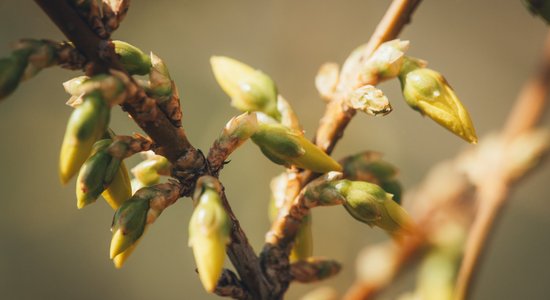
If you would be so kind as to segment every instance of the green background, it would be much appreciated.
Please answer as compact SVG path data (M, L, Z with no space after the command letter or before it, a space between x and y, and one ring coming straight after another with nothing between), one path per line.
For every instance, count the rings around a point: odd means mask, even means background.
M50 68L24 84L0 106L0 299L217 299L205 294L195 273L191 249L187 247L187 225L191 210L191 200L182 199L165 211L151 228L123 269L115 270L108 256L112 210L102 201L81 211L76 209L73 181L64 187L60 185L57 172L58 154L70 108L64 104L68 97L60 83L80 73ZM314 88L313 79L319 66L326 61L343 62L351 50L368 39L390 1L315 1L311 0L247 1L183 1L133 1L128 16L113 37L127 41L147 51L152 50L166 62L179 88L184 112L184 126L193 144L206 151L229 118L237 113L216 83L210 69L210 55L225 55L239 59L270 74L277 83L280 91L294 106L309 136L313 134L324 107ZM480 137L501 126L522 83L536 65L546 31L545 22L530 16L519 1L424 1L401 37L412 41L409 54L429 60L431 67L445 74L470 112ZM548 299L550 292L550 206L548 192L550 169L547 165L535 172L514 191L492 240L472 299ZM388 160L399 166L402 182L407 189L420 182L432 164L452 156L466 146L463 141L407 107L401 99L398 82L392 81L381 85L394 106L394 112L381 119L358 114L333 154L337 158L366 149L382 151ZM269 226L266 215L270 178L283 170L263 157L255 146L246 143L231 159L221 176L234 209L255 249L261 249L264 234ZM344 268L340 275L323 283L344 292L355 276L354 264L357 252L370 243L387 239L381 231L356 222L340 207L314 210L315 254L343 261ZM0 0L0 55L8 55L10 43L22 37L63 39L61 34L32 1ZM130 134L138 128L116 107L110 124L117 133ZM292 284L287 299L296 299L317 285ZM395 294L410 289L413 278L397 284L392 292L381 297L392 300ZM546 114L545 127L550 123Z

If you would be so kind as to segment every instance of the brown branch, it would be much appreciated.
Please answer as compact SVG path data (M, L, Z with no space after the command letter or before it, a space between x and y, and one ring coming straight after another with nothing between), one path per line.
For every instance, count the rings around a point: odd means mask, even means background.
M488 239L490 238L493 226L502 211L508 197L508 189L511 178L507 178L506 172L499 172L498 167L504 165L499 163L493 176L488 176L479 186L479 211L472 226L466 245L465 253L459 273L457 282L455 299L466 299L471 291L475 276L484 253ZM546 40L540 68L532 78L526 82L509 116L502 133L504 139L510 140L534 128L543 114L550 90L550 34L548 34Z

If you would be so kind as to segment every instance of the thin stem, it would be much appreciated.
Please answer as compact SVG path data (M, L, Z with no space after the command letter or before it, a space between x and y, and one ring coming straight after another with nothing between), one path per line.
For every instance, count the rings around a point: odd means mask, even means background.
M492 229L506 201L509 182L507 178L500 178L496 176L491 176L479 186L479 200L480 209L470 231L463 260L458 275L455 300L466 299L471 291L475 276L478 269L488 241L491 237ZM548 34L540 68L532 79L527 81L519 96L515 106L512 110L503 131L503 138L512 139L534 127L539 121L544 111L550 90L550 34ZM503 173L496 170L495 175Z

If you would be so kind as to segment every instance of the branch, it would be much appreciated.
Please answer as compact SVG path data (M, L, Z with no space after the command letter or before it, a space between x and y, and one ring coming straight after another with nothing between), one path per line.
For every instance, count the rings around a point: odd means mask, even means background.
M479 185L479 193L478 200L480 207L470 232L466 246L465 253L459 273L456 288L456 299L466 299L470 293L475 276L485 251L487 242L490 238L493 226L502 211L508 197L510 178L506 178L506 172L499 172L496 165L497 169L494 174ZM502 134L504 139L511 140L534 128L539 121L544 112L550 88L550 34L548 34L539 70L531 79L526 82L506 123Z

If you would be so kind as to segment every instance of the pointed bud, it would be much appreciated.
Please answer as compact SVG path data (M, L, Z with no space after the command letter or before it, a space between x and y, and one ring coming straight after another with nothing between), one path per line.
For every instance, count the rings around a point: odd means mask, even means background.
M382 116L386 115L392 111L390 103L388 99L381 90L371 85L365 85L353 91L349 99L349 103L352 108L362 111L370 115L375 116Z
M477 138L474 127L468 112L457 97L453 90L441 74L431 69L420 67L415 67L414 62L403 67L399 77L401 84L403 94L406 101L412 108L429 117L442 126L470 143L477 143Z
M17 87L19 83L23 73L25 69L25 62L17 57L11 56L12 57L4 58L0 59L0 100L6 97L14 91Z
M315 85L321 97L327 101L331 99L337 87L339 78L339 68L338 64L334 63L324 63L320 68L316 76L315 81Z
M91 152L94 142L102 136L106 129L109 119L110 111L106 103L100 96L98 92L94 92L84 96L84 101L72 113L68 123L61 149L60 160L60 177L63 184L67 183L78 171Z
M290 254L289 259L291 263L305 260L312 256L313 252L313 244L312 221L312 217L310 213L303 218L298 231L296 235L292 249Z
M138 180L145 186L150 186L159 183L161 175L170 175L170 164L168 160L164 157L160 155L155 155L152 151L147 153L147 159L135 166L131 171Z
M333 159L323 151L304 137L301 133L290 129L282 125L263 123L259 125L258 131L252 137L253 142L259 146L263 154L273 162L282 165L289 167L293 165L299 168L309 169L316 172L323 173L341 170L341 166Z
M105 189L107 185L109 185L112 180L110 172L116 171L116 170L120 164L120 160L112 158L107 151L104 150L113 142L109 139L103 139L95 143L93 147L92 154L81 167L77 180L76 185L77 207L80 209L87 205L96 201L99 196Z
M142 239L140 238L137 240L130 246L125 250L117 255L112 259L114 265L116 269L118 269L122 268L126 261L136 248L139 243Z
M122 41L115 40L113 43L115 47L115 53L119 56L120 60L126 71L132 75L145 75L149 73L151 66L151 60L148 55L144 53L138 48L128 43Z
M383 229L393 236L398 236L404 233L412 232L413 228L413 221L404 209L392 200L392 195L387 193L377 185L366 182L358 181L341 180L336 187L345 198L344 206L350 215L356 219L371 226L377 226Z
M278 120L282 117L277 109L277 90L275 84L271 78L262 72L236 60L227 57L219 56L212 56L211 63L214 74L217 81L224 91L231 99L231 104L238 109L242 111L260 111Z
M120 208L115 213L111 229L113 233L110 250L110 258L112 259L127 249L137 241L143 234L147 221L147 216L150 206L150 201L151 195L144 188L135 194L132 198L122 204Z
M209 184L217 182L213 177L206 176L201 178L197 184L194 199L196 205L191 218L189 226L189 246L192 247L200 279L206 291L212 293L215 289L218 281L222 273L225 256L225 248L229 241L231 222L222 204L218 189Z
M378 185L387 192L393 195L393 200L400 204L402 191L400 183L396 178L398 172L397 168L388 162L382 159L382 154L371 151L366 151L355 155L349 156L339 162L343 165L344 178L355 181L366 181Z
M306 185L303 192L304 204L307 207L312 208L318 206L323 206L342 205L345 199L340 190L340 182L343 177L343 174L339 172L329 172Z
M103 191L102 195L106 202L115 210L119 208L122 204L129 199L132 195L131 183L125 163L121 161L120 165L112 181L107 188Z
M404 41L397 39L383 43L379 46L366 62L367 72L369 72L368 76L376 76L378 82L396 77L400 71L403 63L404 53L409 49L409 41Z
M237 148L248 139L257 131L258 127L258 123L256 114L247 112L233 118L227 123L218 139L218 143L222 146L227 143L231 143L233 150Z
M152 66L149 77L149 86L147 90L149 94L153 95L155 97L167 97L171 96L173 91L172 87L173 87L172 81L167 67L165 63L157 56L151 52L150 57L151 62Z

